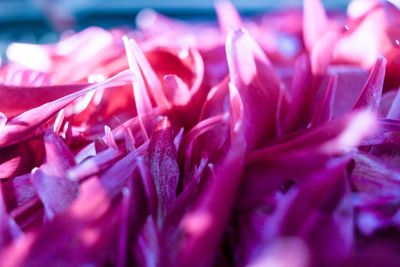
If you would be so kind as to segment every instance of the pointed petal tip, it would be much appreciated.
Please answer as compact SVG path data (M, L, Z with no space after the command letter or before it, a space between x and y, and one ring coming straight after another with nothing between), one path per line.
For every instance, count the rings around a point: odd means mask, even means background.
M308 50L311 51L314 46L322 36L326 33L328 21L328 18L324 7L320 0L304 0L303 3L303 35L304 41Z
M364 86L358 99L353 109L355 110L365 108L367 108L374 112L377 112L380 102L382 95L383 88L387 61L385 57L382 56L378 56L374 65L370 73L367 81Z
M241 19L240 15L238 11L232 3L231 1L227 0L219 0L214 2L214 4L216 11L219 23L220 28L222 32L224 35L229 34L229 32L233 29L237 28L242 27L243 23Z
M252 47L249 36L245 30L241 28L237 29L231 30L228 35L226 41L226 55L228 64L229 72L230 77L231 81L237 85L245 85L250 84L256 74L256 66L253 52Z

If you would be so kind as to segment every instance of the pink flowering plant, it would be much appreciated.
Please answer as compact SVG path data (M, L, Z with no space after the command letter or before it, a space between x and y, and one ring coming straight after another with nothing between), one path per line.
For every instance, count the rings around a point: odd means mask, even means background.
M296 267L319 266L400 266L400 10L394 1L352 0L346 13L327 13L319 0L304 0L303 10L283 11L244 21L229 1L215 3L219 26L209 23L187 23L166 17L153 11L144 11L138 16L136 30L89 28L78 33L62 35L59 42L51 45L11 44L7 50L8 61L0 69L0 266L14 267L25 266L180 266L275 266Z

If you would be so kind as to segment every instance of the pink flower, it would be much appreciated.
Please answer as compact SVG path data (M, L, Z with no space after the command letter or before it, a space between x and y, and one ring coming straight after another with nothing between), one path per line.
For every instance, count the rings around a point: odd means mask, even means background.
M116 29L109 31L94 27L75 34L64 34L58 43L50 45L11 44L7 51L9 61L0 71L0 266L332 266L395 266L399 262L400 200L399 139L400 124L399 63L399 10L392 2L352 1L346 14L326 12L319 0L304 0L304 10L264 14L260 19L243 20L229 1L216 3L219 27L209 23L184 23L147 10L138 16L136 30Z

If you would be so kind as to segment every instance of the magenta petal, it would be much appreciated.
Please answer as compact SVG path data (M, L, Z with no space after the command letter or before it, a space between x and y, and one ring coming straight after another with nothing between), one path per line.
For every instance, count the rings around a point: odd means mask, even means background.
M23 246L19 243L12 247L9 253L15 256L5 259L2 257L1 263L7 263L7 266L36 266L47 265L64 266L81 266L85 264L104 265L114 244L115 230L118 226L118 209L110 210L110 203L101 187L96 181L96 179L92 179L84 185L82 193L64 214L61 214L39 231L30 234Z
M342 180L344 181L344 174L346 166L349 160L347 159L342 159L337 162L332 162L330 167L316 174L307 181L301 185L299 190L287 210L279 230L284 234L290 234L288 235L299 233L304 225L301 224L308 220L310 214L320 209L322 211L326 208L329 213L333 210L342 197L343 192L341 193L331 192L332 189L336 189L335 184ZM337 197L339 199L329 199ZM300 222L296 224L292 222ZM334 205L331 207L328 205Z
M195 266L210 266L216 254L216 249L231 211L234 198L239 185L243 165L245 148L240 148L241 144L234 145L228 152L226 157L208 182L207 189L203 191L199 199L198 205L193 211L189 211L182 220L181 228L182 227L186 237L180 245L180 252L176 260L179 262L177 266L188 266L188 264Z
M152 217L154 219L159 219L157 220L161 222L161 218L159 215L159 211L158 206L160 205L158 200L158 196L156 186L152 176L150 172L150 170L143 157L140 156L136 158L136 162L138 166L146 198L148 207L148 212Z
M201 159L199 158L206 158L212 160L217 159L222 152L224 143L229 139L229 124L227 122L229 118L230 105L229 100L229 96L228 79L224 79L224 81L211 89L203 106L200 115L199 123L191 129L199 129L198 126L203 125L202 130L208 129L200 136L198 136L198 140L193 139L190 141L195 143L192 150L195 154L196 160L197 164ZM189 134L188 134L184 141L188 140ZM206 122L210 122L209 126L206 126ZM218 121L214 119L219 118ZM191 130L190 133L194 133ZM189 155L188 159L190 159Z
M233 207L235 197L239 188L244 165L244 161L245 153L247 149L243 126L243 105L237 91L232 87L230 93L232 118L231 119L231 143L229 149L220 163L211 169L211 176L205 183L205 187L199 196L199 198L192 210L187 213L182 220L181 225L182 230L185 234L185 239L180 242L177 256L178 266L186 266L190 265L199 266L207 266L211 265L217 252L216 249L219 243Z
M81 90L40 106L29 110L8 121L0 133L0 147L3 147L20 142L29 138L36 134L35 130L53 116L60 110L81 96L98 89L115 85L130 79L126 72L124 72L103 83L89 86Z
M328 19L323 5L320 0L303 0L303 7L304 8L303 15L303 34L306 46L309 52L311 51L316 43L319 41L326 32L328 25Z
M192 171L191 169L192 165L197 163L203 159L209 159L209 157L217 157L215 151L219 149L221 145L227 141L229 133L229 128L227 125L227 117L224 113L223 115L219 115L210 117L201 121L192 128L185 136L182 141L181 150L184 157L184 168L185 172L184 183L188 180L187 173ZM209 142L208 141L209 138L213 138L212 133L217 131L219 129L223 129L224 134L221 135L217 138ZM215 147L213 145L215 141L219 146ZM199 147L201 149L195 149Z
M104 141L107 146L115 150L118 150L118 147L113 135L111 131L111 128L107 126L104 127L105 134L104 139L106 141Z
M389 52L392 47L392 43L387 34L387 28L386 15L381 3L378 1L356 1L360 5L361 10L364 14L350 21L349 28L350 31L338 42L335 48L335 60L343 62L343 61L367 68L372 67L380 55L384 55ZM363 46L363 50L359 48ZM369 37L374 36L374 39Z
M127 183L133 176L137 166L134 159L138 156L138 151L133 151L128 154L114 164L102 174L99 178L103 186L107 192L111 197L116 196ZM115 179L116 176L119 179Z
M397 90L397 92L394 98L390 108L386 117L387 119L400 120L400 90Z
M35 169L32 171L32 175L31 177L32 183L36 190L39 197L42 201L44 205L46 214L49 220L53 219L55 215L62 213L69 207L73 200L77 197L78 193L78 184L69 180L65 177L60 177L46 173L43 169L47 169L44 164L42 169Z
M341 36L341 32L336 31L332 31L325 34L314 46L311 52L311 61L313 74L322 75L326 73L331 62L333 55L334 49L337 43Z
M134 97L138 116L142 129L142 133L146 142L148 139L148 137L154 126L154 121L151 115L152 106L149 94L146 88L144 77L140 71L138 63L133 54L130 41L126 36L123 39L127 57L128 62L130 70L135 78L132 84Z
M362 111L324 124L318 127L305 130L304 132L294 135L286 140L281 140L281 142L275 145L252 151L248 157L248 163L255 162L271 155L283 155L291 151L297 151L305 149L315 149L321 153L331 155L343 153L356 146L365 138L373 134L376 129L377 124L376 119L369 111Z
M15 222L12 217L7 214L6 208L3 197L2 191L2 187L0 187L0 249L2 249L8 246L9 245L16 239L22 235L22 233L20 229Z
M165 118L159 124L152 134L147 153L146 158L149 165L151 174L153 178L158 197L159 205L158 214L159 218L164 218L171 208L172 205L176 198L179 175L179 167L177 161L177 154L175 146L173 142L174 140L174 135L172 127L170 127L167 119Z
M273 134L276 121L277 103L280 92L280 82L269 61L255 42L244 30L236 30L231 32L227 39L226 46L226 52L230 76L230 83L237 88L243 103L243 109L244 113L243 126L248 144L248 148L250 149L260 144Z
M380 101L382 95L383 85L385 75L386 59L382 57L379 57L376 62L365 85L361 92L361 94L358 99L353 109L367 108L374 112L377 112Z
M318 103L317 102L313 117L311 120L311 125L314 126L321 124L322 124L331 120L333 116L333 106L335 93L336 89L337 79L338 79L337 75L333 74L329 79L326 86L322 96Z
M167 99L162 89L162 84L148 61L138 45L133 38L128 41L124 37L124 42L127 53L129 53L128 57L131 57L131 52L136 62L138 68L134 67L135 75L137 75L139 79L143 79L147 83L149 91L153 97L158 107L163 108L170 108L170 104ZM130 62L131 69L134 65L134 62Z
M336 161L332 161L329 167L309 178L309 180L299 186L299 190L295 193L294 197L290 200L279 227L282 235L301 235L313 250L315 262L323 265L332 262L339 262L347 258L350 254L353 242L353 225L352 208L349 197L349 188L345 176L345 169L348 162L348 158L344 158Z
M128 251L128 247L127 249L129 238L129 224L130 206L131 194L132 194L130 190L125 187L122 191L122 196L120 214L120 223L119 227L118 246L118 253L116 263L115 265L118 267L123 267L127 265Z
M11 118L16 116L28 110L60 98L75 92L79 91L88 86L87 84L79 84L75 85L64 85L52 86L34 87L10 86L0 85L0 111L6 115Z
M13 209L19 206L22 206L34 199L37 195L36 191L32 184L31 179L31 174L29 173L24 175L18 176L5 182L2 186L4 201L8 209Z
M171 209L170 213L166 217L163 227L163 234L166 235L166 238L172 238L173 242L175 235L179 235L180 231L176 227L189 209L191 205L197 197L200 190L200 184L203 176L206 170L207 161L203 160L193 173L189 180L184 189L178 196Z
M50 130L45 133L44 137L44 141L46 156L46 167L50 168L53 175L58 176L64 176L67 170L75 165L75 161L74 157L72 153L62 139L56 134Z
M249 163L246 165L245 174L246 179L244 180L240 189L239 201L238 206L247 209L258 205L268 198L270 194L283 187L288 183L293 181L300 182L308 179L311 174L320 169L325 168L331 159L331 155L327 155L315 148L307 147L308 148L297 149L293 151L288 151L282 154L274 152L262 155L263 157L254 162ZM262 194L253 194L258 191L265 192Z
M231 30L237 29L241 27L243 27L243 23L238 12L232 3L228 0L219 0L215 2L215 7L218 18L219 25L221 32L225 35L223 36L227 36Z
M288 110L286 115L283 120L283 125L282 129L283 133L290 132L294 130L307 124L309 119L311 115L311 107L316 95L315 89L313 88L312 81L312 76L311 63L309 57L306 55L302 55L295 61L294 70L292 84L291 96L291 100L288 106Z
M359 192L367 192L376 194L389 195L399 195L398 193L400 189L400 169L387 163L371 155L359 152L354 155L355 166L351 176L351 180L355 189Z
M336 87L336 93L334 97L333 112L334 118L338 118L350 112L353 108L368 78L369 73L365 69L357 67L345 66L330 67L331 71L337 75L338 75L338 79Z
M119 150L111 149L113 148L109 148L84 161L80 164L76 166L69 169L67 173L67 177L72 180L79 181L94 175L106 169L112 165L116 161L121 158L122 154Z
M137 266L141 266L148 267L160 265L160 262L162 262L161 256L159 237L156 223L152 217L148 217L143 226L142 231L139 235L137 241L134 251L136 255L136 262ZM167 264L164 261L163 264Z
M210 90L204 103L200 115L200 120L213 116L223 114L229 111L230 108L229 103L229 89L228 85L229 83L228 79L224 79L221 83L217 85Z
M0 149L0 179L10 178L27 173L32 169L35 164L37 159L41 157L41 149L35 150L27 143L23 143L21 144L15 145Z
M164 76L164 80L165 92L166 96L172 104L177 105L183 106L187 104L190 100L191 99L191 95L188 86L176 75L170 74L172 75L168 75Z

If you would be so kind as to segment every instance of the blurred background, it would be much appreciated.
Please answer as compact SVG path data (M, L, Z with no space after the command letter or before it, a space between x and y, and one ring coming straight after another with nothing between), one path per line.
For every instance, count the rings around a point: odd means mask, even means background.
M78 31L92 25L108 28L119 26L125 26L134 27L135 17L139 11L145 8L152 8L166 15L186 20L210 20L215 18L213 7L213 0L93 0L0 0L0 55L4 53L6 46L11 42L44 43L51 43L57 41L60 32L70 29ZM303 0L232 0L243 16L250 16L262 13L291 8L300 8ZM345 9L348 0L324 0L325 6L330 9Z

